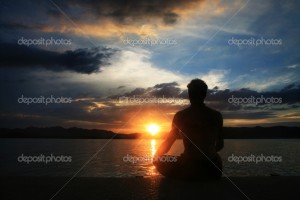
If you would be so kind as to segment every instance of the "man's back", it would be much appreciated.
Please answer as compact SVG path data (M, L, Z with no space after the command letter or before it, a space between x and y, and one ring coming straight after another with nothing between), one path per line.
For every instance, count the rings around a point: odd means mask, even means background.
M167 177L174 177L182 179L219 179L222 175L222 161L217 152L223 148L224 144L222 133L223 119L220 113L208 107L203 103L206 96L207 90L208 88L205 82L199 79L194 79L187 85L189 97L191 105L190 107L176 113L173 119L172 128L170 132L158 149L154 157L154 164L160 173ZM177 162L173 162L163 161L175 156L165 155L170 149L177 138L178 134L182 136L185 149L183 155L176 157Z
M183 155L187 159L199 160L207 157L212 158L217 154L219 142L223 139L221 134L222 130L223 122L222 116L219 112L212 109L208 107L203 104L196 104L189 107L177 113L174 119L174 123L179 129L182 136L185 149Z

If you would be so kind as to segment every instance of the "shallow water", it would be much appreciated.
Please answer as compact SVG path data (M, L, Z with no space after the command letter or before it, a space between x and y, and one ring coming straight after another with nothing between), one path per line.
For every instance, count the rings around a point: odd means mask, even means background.
M151 158L161 142L161 140L150 140L146 139L134 140L123 140L79 139L0 139L0 175L25 175L34 176L71 176L78 172L77 176L100 177L148 176L154 176L159 175L156 171L151 162ZM224 169L224 174L228 176L267 176L271 174L276 174L292 176L295 175L300 176L300 140L294 139L259 139L243 140L238 139L234 140L225 140L225 147L220 153L223 161ZM183 151L182 140L177 140L171 149L170 154L179 155ZM21 159L22 154L31 158L40 159L35 162L27 163ZM238 163L233 161L232 155L238 159L244 161ZM48 159L48 163L42 161L41 155ZM63 159L57 156L65 156Z

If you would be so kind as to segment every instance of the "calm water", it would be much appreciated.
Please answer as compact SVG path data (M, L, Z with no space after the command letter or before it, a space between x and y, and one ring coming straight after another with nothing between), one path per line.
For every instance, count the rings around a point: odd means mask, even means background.
M99 152L78 174L78 176L105 177L146 176L156 176L158 174L151 163L151 158L161 142L161 140L92 140L70 139L0 139L0 176L9 175L52 176L71 176L77 172L98 150ZM300 176L300 140L294 139L275 140L269 139L257 139L253 140L225 140L225 147L220 153L223 160L224 169L224 173L229 176L253 176L269 175L272 173L291 176L295 175ZM18 162L22 154L25 156L37 156L41 155L48 156L58 156L63 155L67 161L67 157L71 158L71 162L48 162L47 164L43 162L32 162L28 164L24 162ZM182 140L177 140L173 146L170 153L178 155L183 151ZM247 157L239 157L239 159L249 160L251 155L254 162L229 162L228 159L232 154L235 156L249 156ZM132 162L134 158L136 162ZM262 159L266 159L263 163Z

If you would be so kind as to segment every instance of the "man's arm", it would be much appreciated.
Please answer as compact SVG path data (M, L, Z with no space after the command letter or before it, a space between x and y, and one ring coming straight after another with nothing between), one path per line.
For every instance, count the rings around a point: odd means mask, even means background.
M179 130L178 132L178 127L176 125L177 117L177 113L174 117L172 124L172 128L166 139L164 141L160 146L156 152L155 157L159 157L167 153L168 152L175 141L177 137Z
M176 139L176 134L174 133L175 129L173 127L172 129L165 140L164 141L160 146L156 152L155 156L158 156L159 157L167 153L168 152L175 141Z
M218 129L217 136L216 147L216 151L219 152L222 148L223 150L224 145L223 130L223 119L221 114L219 112L218 119Z

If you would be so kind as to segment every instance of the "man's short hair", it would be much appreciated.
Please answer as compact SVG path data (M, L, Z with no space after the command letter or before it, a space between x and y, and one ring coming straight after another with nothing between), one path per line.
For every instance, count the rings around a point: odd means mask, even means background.
M200 79L194 79L186 86L188 87L188 91L189 97L191 102L199 102L199 101L203 102L206 96L208 88L207 84L202 80Z

